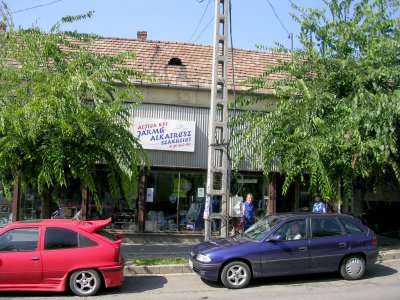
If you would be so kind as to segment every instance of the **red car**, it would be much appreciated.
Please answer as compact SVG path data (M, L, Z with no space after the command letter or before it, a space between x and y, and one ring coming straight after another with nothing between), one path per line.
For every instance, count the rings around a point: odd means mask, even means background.
M85 221L66 219L54 219L30 220L15 222L7 226L0 231L0 291L50 291L59 292L64 291L69 287L73 293L79 296L87 296L94 295L102 285L107 288L120 286L123 281L123 271L125 262L121 255L121 245L122 239L109 233L102 229L112 220L110 218L106 220Z

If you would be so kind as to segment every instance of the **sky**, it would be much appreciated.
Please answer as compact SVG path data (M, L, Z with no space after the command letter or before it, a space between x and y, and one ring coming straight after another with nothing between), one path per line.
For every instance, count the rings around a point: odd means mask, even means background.
M72 24L62 26L61 30L76 30L83 33L94 33L106 37L115 37L135 39L138 31L147 31L149 40L191 43L211 45L214 39L214 28L215 0L2 0L6 2L12 14L14 25L18 27L27 28L33 25L40 27L43 31L47 31L64 16L82 14L94 9L95 13L92 18L79 21ZM323 0L231 0L231 13L232 41L234 48L254 50L260 45L267 47L274 47L274 42L278 42L289 48L291 47L290 34L293 34L293 44L295 48L300 47L297 37L301 27L291 18L290 13L296 12L291 6L291 2L302 7L322 7Z

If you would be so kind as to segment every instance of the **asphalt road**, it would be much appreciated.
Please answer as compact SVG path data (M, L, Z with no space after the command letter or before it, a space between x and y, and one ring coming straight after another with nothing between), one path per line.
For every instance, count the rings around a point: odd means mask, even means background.
M127 300L138 299L150 300L169 299L177 300L184 299L246 299L297 300L305 299L310 300L328 300L333 299L350 300L374 300L378 299L393 300L400 300L400 260L390 260L376 265L369 269L363 279L356 281L346 281L336 274L321 274L309 276L302 276L260 279L253 281L247 288L239 290L229 290L218 283L205 283L195 274L144 276L136 276L127 277L123 286L117 289L103 290L96 296L91 298L99 299ZM4 293L0 294L0 300L25 299L52 299L56 296L58 300L71 299L83 299L68 293L55 294L51 293Z

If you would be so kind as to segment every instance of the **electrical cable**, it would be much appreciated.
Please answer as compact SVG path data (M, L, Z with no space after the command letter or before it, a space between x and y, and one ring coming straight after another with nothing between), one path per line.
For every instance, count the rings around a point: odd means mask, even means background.
M211 1L212 0L209 0L204 10L200 20L197 25L194 31L189 40L189 44L190 42L197 31L201 23L202 22L209 5ZM202 3L204 0L201 1L197 0L200 3Z
M57 1L53 1L49 3L35 6L29 8L23 9L16 11L10 12L11 14L15 14L17 13L26 11L41 7L51 5L55 3L63 1L64 0L55 0Z
M204 32L209 26L211 24L215 17L212 17L211 19L204 28L193 42L193 43L197 43L196 42L201 36Z
M290 35L289 31L286 28L276 12L275 9L269 0L265 0L268 2L272 9L276 17L280 23L281 25L287 33L289 35Z
M291 52L293 52L293 33L290 33L284 25L277 13L274 7L269 0L265 0L268 2L272 9L276 17L280 23L281 25L288 35L288 37L291 41ZM290 0L290 3L295 4Z

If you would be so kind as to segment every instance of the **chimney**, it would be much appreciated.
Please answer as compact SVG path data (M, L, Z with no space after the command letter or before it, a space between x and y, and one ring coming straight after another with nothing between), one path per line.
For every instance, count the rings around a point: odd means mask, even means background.
M147 31L137 31L137 40L143 41L147 40Z

